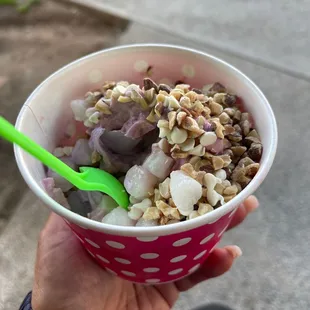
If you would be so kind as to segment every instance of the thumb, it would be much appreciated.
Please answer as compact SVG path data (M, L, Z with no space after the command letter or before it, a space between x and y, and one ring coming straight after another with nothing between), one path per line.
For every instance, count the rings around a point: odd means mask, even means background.
M198 270L188 277L180 280L175 283L177 288L181 291L185 291L190 289L197 284L206 280L216 277L220 276L225 273L230 269L233 264L234 260L242 255L242 251L239 247L235 245L230 245L232 246L227 246L223 248L215 249L209 256L202 266Z

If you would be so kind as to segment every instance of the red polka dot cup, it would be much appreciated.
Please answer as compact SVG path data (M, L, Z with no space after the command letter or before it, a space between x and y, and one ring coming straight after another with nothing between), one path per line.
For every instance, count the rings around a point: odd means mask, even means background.
M63 207L47 195L42 185L42 180L45 176L45 170L42 164L19 148L15 148L17 163L24 178L34 193L54 212L63 217L87 251L106 270L124 279L139 283L161 283L174 281L193 273L206 259L220 240L239 204L257 189L269 172L275 155L277 143L277 128L273 112L265 96L251 80L237 69L220 59L198 51L186 48L166 45L150 44L119 47L101 51L82 58L64 67L49 77L33 92L24 105L15 126L51 152L62 140L67 129L72 125L73 117L70 107L70 101L84 96L87 91L98 87L106 80L127 80L137 84L141 83L144 77L149 76L157 82L174 82L180 80L197 88L218 81L242 98L245 107L253 116L264 147L260 170L250 184L238 195L223 206L198 218L170 225L154 227L125 227L108 225L85 218Z

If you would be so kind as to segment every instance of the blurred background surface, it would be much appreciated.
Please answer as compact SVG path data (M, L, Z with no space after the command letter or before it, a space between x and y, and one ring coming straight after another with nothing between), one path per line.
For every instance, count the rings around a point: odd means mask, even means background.
M290 1L210 0L189 2L184 0L171 1L113 0L49 0L32 6L28 12L20 14L14 7L0 6L0 113L13 122L26 98L43 79L63 65L90 52L122 44L155 42L176 44L195 48L217 56L233 64L256 82L269 99L278 120L279 132L279 147L274 165L267 179L257 193L261 203L261 209L252 215L243 225L225 235L223 244L238 244L242 249L244 254L229 273L218 279L207 282L182 295L173 309L192 309L196 306L213 301L221 301L236 310L285 309L310 310L310 268L307 260L310 255L310 218L308 214L310 158L309 140L310 62L309 18L310 2L300 0L294 3ZM21 177L16 166L11 145L0 141L0 309L17 309L25 295L32 287L34 261L38 235L48 216L48 212L29 191Z

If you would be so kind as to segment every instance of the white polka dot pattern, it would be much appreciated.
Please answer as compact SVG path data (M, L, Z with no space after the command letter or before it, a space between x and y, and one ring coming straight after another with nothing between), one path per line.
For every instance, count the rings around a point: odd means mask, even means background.
M204 238L200 243L200 245L202 245L206 243L214 237L215 235L213 232L212 234Z
M85 238L85 241L91 245L96 248L100 248L100 246L91 240L87 238Z
M113 241L108 241L110 240L106 241L106 244L113 248L118 249L124 249L125 247L126 246L121 243Z
M184 66L183 64L182 71L183 75L186 77L191 78L195 76L195 70L193 66L191 65L185 64Z
M173 245L175 247L183 246L184 245L188 243L192 240L189 236L188 238L184 238L174 242Z
M87 250L87 251L92 257L96 257L95 256L91 251Z
M81 243L84 243L84 240L81 238L74 232L75 236L78 238Z
M97 69L93 69L93 70L89 72L88 77L90 82L92 83L96 83L102 81L103 77L102 73L101 71Z
M216 247L217 246L217 242L211 249L209 252L211 253Z
M100 255L96 254L96 255L99 259L105 263L110 263L108 260Z
M215 219L214 220L209 222L209 224L213 224L217 222L219 219L217 218Z
M127 276L134 277L136 276L136 274L132 272L123 270L122 269L121 273Z
M166 78L163 78L159 80L159 84L165 84L171 86L175 85L174 84L170 79Z
M149 66L149 64L144 60L140 60L136 62L135 61L134 68L137 72L146 72L146 71Z
M179 262L183 260L188 256L186 255L181 255L179 256L178 256L174 258L173 257L170 261L171 263L175 263Z
M138 237L137 240L144 242L150 242L154 241L158 239L158 237Z
M160 282L160 279L148 279L144 282L149 283L156 283Z
M234 210L229 214L229 218L230 218L235 214L238 209L239 208L235 208L235 210Z
M200 266L200 264L198 264L196 265L190 269L189 269L188 273L192 273L198 270Z
M85 230L88 230L88 228L81 225L76 225Z
M205 250L203 251L194 257L194 260L197 260L204 256L207 252L207 250Z
M110 273L114 275L116 275L118 274L114 271L106 267L104 268Z
M141 254L140 257L144 259L155 259L159 257L159 254L155 253L143 253L145 254Z
M115 259L114 257L115 261L119 262L119 263L128 265L132 263L129 261L129 260L121 258L115 257Z
M218 236L221 237L227 229L229 225L226 225L222 231L220 232Z
M107 271L134 282L147 284L166 283L182 278L198 270L210 253L210 249L220 240L222 231L229 222L230 212L221 217L216 219L213 224L207 223L202 226L185 231L165 235L149 235L138 230L139 235L133 236L127 236L95 231L90 229L86 230L70 222L70 226L76 235L84 242L83 245L97 261L103 267L109 267Z
M183 268L180 268L173 270L168 273L170 275L175 275L181 273L183 270Z
M144 272L151 273L158 272L160 269L156 267L147 267L149 268L144 268L143 270Z

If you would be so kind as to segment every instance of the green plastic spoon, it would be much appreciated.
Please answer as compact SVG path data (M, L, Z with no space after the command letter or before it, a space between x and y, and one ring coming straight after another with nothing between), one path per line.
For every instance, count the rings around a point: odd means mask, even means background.
M40 146L28 137L15 129L15 127L1 116L0 117L0 136L12 143L19 145L23 149L32 155L44 164L67 180L81 190L90 191L99 191L105 193L110 196L123 208L127 209L129 202L128 195L123 185L112 175L100 169L91 167L80 167L80 173L75 171L53 155Z

